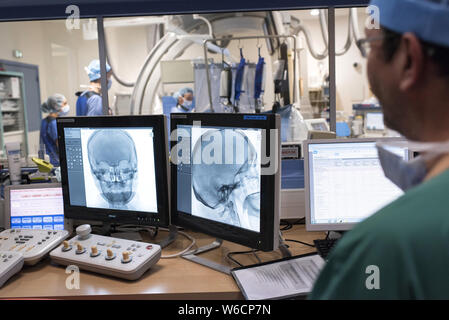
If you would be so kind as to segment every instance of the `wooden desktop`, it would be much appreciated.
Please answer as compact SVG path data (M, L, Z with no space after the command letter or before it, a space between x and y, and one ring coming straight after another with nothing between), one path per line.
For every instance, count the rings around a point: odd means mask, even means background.
M31 267L24 266L21 272L9 279L0 290L0 299L32 298L65 299L173 299L200 300L243 299L241 292L231 276L186 260L180 257L168 259L162 259L139 279L135 281L128 281L81 270L80 275L80 289L67 289L66 282L70 275L64 267L53 264L48 256L36 265ZM201 254L202 257L233 267L238 266L227 259L226 254L231 251L245 251L249 248L225 241L220 248ZM294 225L292 229L283 231L284 239L290 239L299 240L312 244L314 239L322 238L326 235L322 232L307 232L304 225ZM179 235L173 244L162 250L163 255L173 254L182 250L189 245L190 241L183 236ZM287 242L293 255L297 255L314 252L314 248L293 242ZM197 246L202 246L212 242L214 238L199 233L187 232L196 239ZM235 259L246 265L259 263L253 254L234 255ZM273 252L263 253L257 253L263 262L281 258L281 254L279 250ZM156 239L149 239L145 232L140 233L146 242L156 242L168 234L161 231Z

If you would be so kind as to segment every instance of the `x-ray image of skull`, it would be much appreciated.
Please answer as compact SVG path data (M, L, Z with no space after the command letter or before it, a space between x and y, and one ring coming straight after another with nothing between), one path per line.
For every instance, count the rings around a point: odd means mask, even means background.
M202 133L201 137L196 142L192 154L192 159L199 154L217 135L221 136L222 148L222 159L221 164L212 163L203 161L199 164L193 162L192 167L192 183L193 193L197 200L208 208L214 209L215 217L210 217L222 222L259 232L260 224L260 159L256 149L243 130L235 129L211 129ZM229 149L229 144L225 143L226 130L232 130L235 137L243 146L242 150L237 150L238 143L231 143L231 149ZM233 160L226 162L226 152L232 152L235 156Z
M137 157L134 142L127 132L119 129L102 129L94 132L90 137L87 143L88 155L91 170L94 177L101 190L101 195L109 204L110 208L122 209L126 208L126 204L130 202L135 194L135 186L137 178Z

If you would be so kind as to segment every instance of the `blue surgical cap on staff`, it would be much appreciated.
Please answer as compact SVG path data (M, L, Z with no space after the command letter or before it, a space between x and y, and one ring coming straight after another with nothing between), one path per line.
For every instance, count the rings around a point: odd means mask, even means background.
M46 113L51 113L58 112L62 107L62 105L66 99L64 95L56 93L48 98L46 102L44 102L41 106L41 110Z
M190 93L193 94L193 90L190 88L186 88L188 87L184 88L180 90L179 91L180 96L184 96L186 93Z
M187 87L185 88L183 88L173 94L173 98L177 100L178 100L179 97L183 97L186 93L190 93L192 94L194 93L192 89Z
M370 14L372 18L382 26L398 33L413 32L420 39L427 42L442 46L449 47L449 0L371 0L370 5L378 7L379 10L371 10Z
M85 69L89 77L90 81L94 81L99 79L101 78L100 61L97 59L94 60L93 59ZM111 69L110 65L107 62L106 64L106 72L109 72Z

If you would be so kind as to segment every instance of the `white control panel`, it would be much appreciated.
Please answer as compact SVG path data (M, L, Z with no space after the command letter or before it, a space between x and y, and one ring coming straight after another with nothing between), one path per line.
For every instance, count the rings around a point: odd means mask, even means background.
M19 272L22 268L24 263L24 259L22 254L15 252L0 251L0 287L2 287L5 282L15 274Z
M0 233L0 251L5 251L22 254L26 265L33 265L40 261L44 256L69 236L69 232L65 230L44 230L22 229L8 229Z
M55 262L62 265L76 265L81 269L130 280L134 280L139 278L160 259L161 253L161 248L159 245L104 236L92 234L90 225L83 225L76 228L77 236L68 241L64 241L62 245L57 248L50 253L51 259Z

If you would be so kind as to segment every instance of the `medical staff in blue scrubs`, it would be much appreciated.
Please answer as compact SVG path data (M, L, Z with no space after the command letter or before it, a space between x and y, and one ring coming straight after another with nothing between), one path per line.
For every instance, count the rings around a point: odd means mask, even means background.
M194 100L194 92L191 88L185 87L175 93L173 96L177 103L175 107L172 108L171 113L194 112L195 107Z
M76 116L100 116L104 115L103 112L101 92L101 80L100 61L97 59L91 61L87 67L85 67L85 70L88 75L90 82L89 89L81 93L78 98L76 108ZM112 71L110 65L106 63L107 79L108 91L111 87L112 83L111 76L112 78ZM109 107L109 115L112 115L112 111Z
M53 166L58 167L59 165L59 160L58 141L56 118L60 116L64 116L68 114L70 107L67 102L67 99L61 94L54 94L47 99L47 101L42 104L41 107L42 112L48 113L48 116L43 119L41 123L40 138L41 145L45 145L45 151L49 156L50 162Z

